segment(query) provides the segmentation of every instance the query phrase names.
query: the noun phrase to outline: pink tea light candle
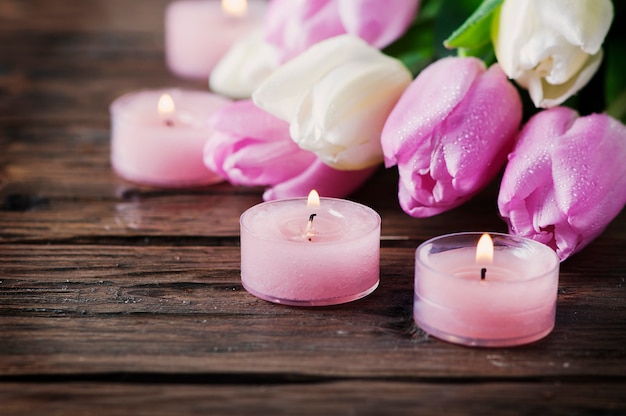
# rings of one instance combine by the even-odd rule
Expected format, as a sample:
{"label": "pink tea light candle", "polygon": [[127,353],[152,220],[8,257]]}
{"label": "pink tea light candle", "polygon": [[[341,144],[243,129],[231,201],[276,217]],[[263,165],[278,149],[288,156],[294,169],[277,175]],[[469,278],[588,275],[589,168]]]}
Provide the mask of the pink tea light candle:
{"label": "pink tea light candle", "polygon": [[503,234],[458,233],[434,238],[421,244],[416,251],[414,315],[417,325],[431,335],[446,341],[471,346],[494,347],[514,346],[529,343],[547,336],[554,328],[558,284],[559,260],[555,252],[545,245],[529,239]]}
{"label": "pink tea light candle", "polygon": [[241,215],[241,276],[243,285],[248,292],[262,299],[277,303],[300,306],[334,305],[351,301],[364,297],[374,291],[379,283],[380,233],[380,216],[370,208],[354,202],[332,198],[321,198],[313,190],[309,198],[286,199],[262,203],[247,210]]}
{"label": "pink tea light candle", "polygon": [[111,163],[116,173],[129,181],[156,186],[175,187],[208,185],[223,180],[220,176],[206,168],[203,162],[203,147],[213,131],[207,122],[213,112],[229,103],[228,99],[203,91],[189,91],[177,89],[165,89],[163,90],[147,90],[125,94],[114,101],[110,106],[111,120]]}
{"label": "pink tea light candle", "polygon": [[208,82],[208,78],[213,68],[235,42],[262,28],[267,1],[262,0],[183,0],[178,0],[169,4],[165,13],[165,43],[166,63],[171,72],[180,77],[190,79],[201,79]]}

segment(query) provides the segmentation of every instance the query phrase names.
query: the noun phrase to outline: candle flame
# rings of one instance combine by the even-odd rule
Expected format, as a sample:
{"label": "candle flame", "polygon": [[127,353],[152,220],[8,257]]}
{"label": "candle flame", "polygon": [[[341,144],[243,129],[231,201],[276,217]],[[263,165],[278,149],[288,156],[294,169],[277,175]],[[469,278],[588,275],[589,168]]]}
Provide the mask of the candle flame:
{"label": "candle flame", "polygon": [[493,241],[489,234],[484,233],[480,238],[477,244],[476,253],[476,263],[489,264],[493,262],[494,249]]}
{"label": "candle flame", "polygon": [[319,207],[320,205],[320,197],[317,191],[313,189],[310,192],[307,199],[307,207]]}
{"label": "candle flame", "polygon": [[221,5],[222,3],[222,9],[225,14],[238,17],[243,16],[247,13],[247,0],[222,0]]}
{"label": "candle flame", "polygon": [[175,109],[175,105],[173,99],[170,94],[164,93],[160,98],[158,102],[158,110],[160,115],[166,116],[174,113]]}
{"label": "candle flame", "polygon": [[[314,218],[317,214],[314,213],[310,215],[309,220],[306,225],[304,232],[304,236],[308,241],[312,241],[312,237],[316,234],[316,232],[313,226],[313,222]],[[307,199],[307,208],[315,208],[320,206],[320,199],[319,195],[317,191],[313,189],[310,192]]]}

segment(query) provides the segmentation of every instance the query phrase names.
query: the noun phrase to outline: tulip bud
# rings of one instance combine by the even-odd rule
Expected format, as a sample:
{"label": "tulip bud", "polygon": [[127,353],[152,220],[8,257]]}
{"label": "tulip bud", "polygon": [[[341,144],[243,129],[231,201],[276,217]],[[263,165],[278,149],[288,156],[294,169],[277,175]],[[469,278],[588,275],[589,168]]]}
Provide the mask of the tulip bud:
{"label": "tulip bud", "polygon": [[374,174],[378,167],[377,166],[359,170],[337,170],[330,167],[317,158],[308,168],[300,174],[285,181],[277,184],[265,191],[263,195],[264,200],[271,200],[305,196],[308,194],[311,189],[315,189],[322,195],[329,197],[344,197],[350,194],[356,190],[362,185]]}
{"label": "tulip bud", "polygon": [[608,224],[623,208],[626,202],[626,126],[606,114],[597,114],[581,117],[573,110],[565,107],[558,107],[538,113],[532,117],[523,128],[515,148],[511,154],[502,180],[498,202],[500,212],[507,222],[511,233],[531,238],[552,247],[562,260],[580,250],[600,234]]}
{"label": "tulip bud", "polygon": [[487,70],[483,62],[475,58],[450,58],[439,59],[423,70],[407,89],[389,116],[382,133],[382,144],[387,167],[398,164],[400,178],[399,189],[399,202],[404,211],[415,217],[425,217],[435,215],[453,208],[468,200],[490,182],[505,162],[517,134],[522,115],[521,101],[517,92],[497,64]]}
{"label": "tulip bud", "polygon": [[341,171],[333,169],[320,162],[313,153],[300,149],[289,137],[288,124],[256,107],[249,99],[232,103],[214,113],[211,120],[213,131],[204,148],[204,163],[211,170],[218,173],[234,185],[257,186],[269,186],[264,195],[265,200],[293,197],[306,196],[311,189],[317,189],[322,195],[332,197],[343,197],[354,191],[370,177],[375,169],[369,169],[354,171]]}
{"label": "tulip bud", "polygon": [[382,162],[382,152],[380,144],[380,132],[389,113],[404,90],[411,81],[411,75],[401,62],[383,54],[360,39],[349,35],[342,35],[316,44],[300,55],[277,69],[252,95],[255,104],[274,115],[290,123],[290,137],[303,149],[314,152],[323,162],[336,169],[349,170],[363,169]]}
{"label": "tulip bud", "polygon": [[613,6],[611,0],[505,0],[494,22],[492,33],[493,41],[498,62],[509,78],[513,78],[521,86],[528,89],[535,106],[546,108],[559,105],[583,87],[593,76],[600,65],[602,58],[601,46],[613,19]]}
{"label": "tulip bud", "polygon": [[265,18],[265,32],[267,41],[277,47],[280,52],[281,62],[286,62],[320,41],[344,34],[351,34],[360,37],[376,48],[385,47],[401,36],[411,24],[417,11],[420,0],[271,0]]}
{"label": "tulip bud", "polygon": [[400,37],[412,23],[415,18],[419,5],[419,0],[338,0],[338,8],[341,21],[348,34],[356,35],[376,48],[384,48]]}
{"label": "tulip bud", "polygon": [[235,99],[249,98],[254,90],[279,66],[277,52],[274,46],[264,42],[261,32],[255,32],[235,43],[221,59],[210,74],[209,81],[209,88],[216,93]]}
{"label": "tulip bud", "polygon": [[214,131],[204,147],[204,162],[209,169],[219,174],[235,185],[255,186],[276,184],[298,175],[316,159],[312,153],[303,151],[290,140],[288,132],[288,124],[259,109],[249,99],[232,103],[212,114],[211,123]]}

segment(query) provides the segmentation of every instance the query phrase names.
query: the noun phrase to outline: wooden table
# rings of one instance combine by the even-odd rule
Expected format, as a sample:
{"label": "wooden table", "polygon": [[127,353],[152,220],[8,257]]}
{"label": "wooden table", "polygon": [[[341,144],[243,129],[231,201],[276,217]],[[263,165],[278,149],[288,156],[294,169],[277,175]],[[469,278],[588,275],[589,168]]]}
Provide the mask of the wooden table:
{"label": "wooden table", "polygon": [[167,0],[1,0],[0,17],[0,414],[88,415],[165,414],[461,414],[508,415],[517,414],[626,415],[626,216],[623,212],[594,243],[562,265],[555,331],[542,341],[522,347],[495,349],[468,348],[439,341],[422,332],[412,321],[414,250],[419,243],[436,235],[467,230],[507,231],[495,208],[496,183],[463,207],[429,219],[412,219],[397,207],[395,169],[382,170],[362,189],[349,198],[374,207],[382,216],[381,285],[371,296],[340,306],[313,308],[284,307],[259,300],[243,290],[239,275],[239,214],[261,200],[261,188],[237,188],[224,184],[201,189],[165,190],[134,185],[115,176],[109,165],[109,102],[127,91],[171,85],[206,88],[173,78],[164,66],[162,16]]}

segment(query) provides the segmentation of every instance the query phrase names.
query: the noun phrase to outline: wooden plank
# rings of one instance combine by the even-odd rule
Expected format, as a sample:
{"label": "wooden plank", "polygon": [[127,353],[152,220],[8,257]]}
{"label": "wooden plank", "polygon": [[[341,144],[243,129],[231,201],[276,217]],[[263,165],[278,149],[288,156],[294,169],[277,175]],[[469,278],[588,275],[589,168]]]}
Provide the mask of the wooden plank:
{"label": "wooden plank", "polygon": [[75,239],[85,239],[92,242],[103,241],[110,237],[154,237],[158,236],[173,237],[220,237],[225,236],[236,238],[239,234],[239,216],[244,210],[260,201],[260,196],[248,195],[208,195],[169,197],[156,197],[143,200],[118,202],[106,201],[84,201],[77,203],[70,201],[47,201],[43,199],[42,205],[27,212],[10,211],[2,214],[0,221],[0,241],[49,241]]}
{"label": "wooden plank", "polygon": [[[239,236],[238,217],[245,209],[261,201],[262,188],[233,187],[225,183],[199,189],[165,190],[132,184],[116,176],[110,167],[108,129],[104,126],[95,127],[80,123],[69,127],[51,126],[30,126],[5,130],[7,141],[6,150],[0,157],[0,241],[54,241],[97,236],[101,237],[154,236],[160,235],[179,236]],[[383,219],[383,234],[387,240],[423,239],[436,235],[434,230],[453,232],[464,230],[505,231],[505,224],[500,220],[495,207],[497,182],[473,201],[456,210],[428,219],[412,219],[400,210],[397,199],[397,172],[395,168],[386,170],[381,168],[374,177],[350,198],[370,206],[379,212]]]}
{"label": "wooden plank", "polygon": [[164,15],[168,0],[136,0],[131,3],[119,0],[104,2],[96,0],[67,0],[63,2],[5,0],[0,5],[0,88],[3,98],[0,102],[0,120],[12,125],[20,123],[35,124],[72,120],[86,122],[108,119],[107,105],[121,94],[138,89],[177,86],[207,90],[206,82],[190,82],[175,78],[166,68],[164,53]]}
{"label": "wooden plank", "polygon": [[0,375],[85,374],[120,372],[152,373],[161,372],[227,374],[247,373],[294,374],[341,377],[481,377],[624,376],[626,320],[624,270],[603,270],[593,278],[563,270],[555,331],[541,342],[516,348],[492,349],[466,348],[432,339],[416,327],[412,319],[413,275],[413,248],[383,248],[381,256],[381,286],[371,295],[354,303],[324,308],[294,308],[263,302],[244,291],[239,280],[239,253],[237,247],[170,247],[44,246],[40,247],[3,245],[0,290]]}
{"label": "wooden plank", "polygon": [[[87,239],[92,242],[112,237],[196,237],[227,236],[235,238],[239,235],[239,216],[248,208],[262,201],[260,188],[234,188],[224,184],[203,189],[170,191],[137,187],[118,178],[104,166],[94,180],[80,180],[89,176],[89,168],[77,168],[75,173],[84,172],[76,177],[69,171],[49,169],[50,177],[38,170],[30,170],[22,175],[22,181],[6,183],[0,190],[0,242],[63,241],[70,239]],[[412,246],[426,239],[438,235],[463,231],[492,231],[506,232],[506,225],[500,218],[494,206],[486,207],[487,203],[495,204],[495,193],[486,193],[456,209],[434,217],[421,219],[411,218],[399,209],[394,191],[377,191],[376,184],[368,184],[349,198],[370,206],[381,214],[383,245],[391,241]],[[591,244],[585,251],[598,246],[593,252],[610,262],[622,258],[626,235],[626,212],[622,212],[609,226],[603,235]]]}
{"label": "wooden plank", "polygon": [[[51,199],[42,192],[12,192],[4,195],[5,209],[0,214],[0,242],[57,241],[82,238],[94,242],[107,237],[152,237],[157,236],[176,237],[239,236],[239,217],[245,210],[261,201],[260,191],[256,194],[245,194],[221,193],[210,190],[189,194],[162,193],[158,192],[134,193],[125,189],[122,193],[129,199],[117,201],[97,200],[72,201]],[[505,231],[505,225],[497,216],[479,221],[466,221],[459,210],[436,218],[417,220],[410,219],[398,208],[379,212],[383,218],[382,230],[383,240],[405,242],[412,245],[437,233],[457,232],[461,230],[494,230]]]}
{"label": "wooden plank", "polygon": [[[162,50],[154,50],[149,39],[139,38],[134,40],[121,36],[95,35],[90,38],[70,34],[57,38],[58,44],[49,44],[55,39],[38,42],[35,38],[24,46],[0,47],[0,56],[6,56],[0,71],[0,90],[4,98],[0,101],[0,121],[9,126],[39,126],[52,123],[68,125],[80,123],[108,125],[108,106],[117,97],[128,92],[142,89],[161,88],[173,86],[203,90],[208,90],[206,82],[190,82],[177,79],[167,71]],[[14,38],[0,36],[0,44],[22,45],[21,34]],[[77,44],[74,38],[80,39],[81,43]],[[50,53],[56,49],[61,52]]]}
{"label": "wooden plank", "polygon": [[533,383],[458,383],[356,381],[343,381],[308,383],[272,384],[261,381],[257,384],[218,384],[200,385],[196,383],[184,385],[75,382],[57,383],[0,383],[0,394],[4,415],[31,414],[62,415],[68,414],[122,416],[130,414],[155,416],[176,414],[221,415],[294,415],[347,414],[372,415],[388,414],[401,415],[458,415],[477,414],[506,416],[567,415],[618,415],[626,413],[626,385],[623,381],[615,382],[600,381],[596,383],[548,381]]}
{"label": "wooden plank", "polygon": [[0,35],[5,32],[12,33],[26,30],[47,33],[64,32],[70,29],[87,33],[108,30],[114,30],[128,33],[162,31],[164,11],[170,0],[134,0],[130,2],[123,0],[65,0],[61,2],[52,2],[45,0],[3,0],[0,4]]}

